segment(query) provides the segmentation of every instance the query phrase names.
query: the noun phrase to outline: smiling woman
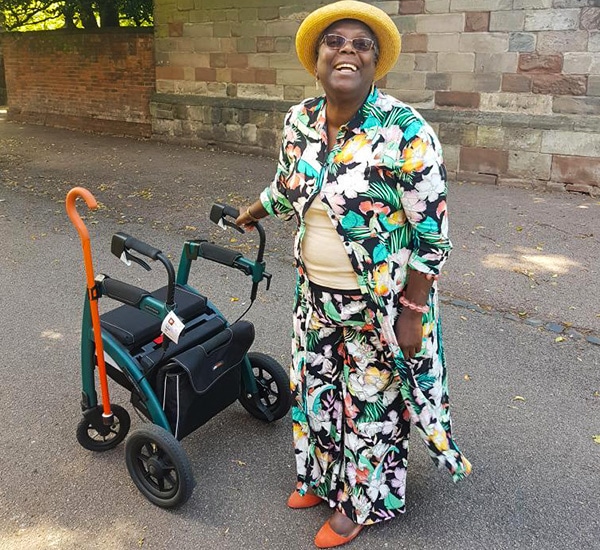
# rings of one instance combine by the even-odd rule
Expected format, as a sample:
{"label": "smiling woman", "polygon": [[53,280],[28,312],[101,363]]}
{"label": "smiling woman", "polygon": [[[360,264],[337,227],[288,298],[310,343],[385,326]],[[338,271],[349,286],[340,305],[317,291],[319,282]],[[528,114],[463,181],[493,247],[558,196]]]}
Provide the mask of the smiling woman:
{"label": "smiling woman", "polygon": [[289,508],[304,509],[324,502],[335,511],[316,534],[315,543],[319,548],[337,547],[354,539],[364,526],[392,518],[405,512],[405,488],[408,458],[408,439],[411,426],[419,433],[437,467],[446,468],[456,482],[470,473],[471,467],[452,437],[437,288],[437,280],[451,248],[448,233],[446,174],[440,144],[432,129],[415,109],[380,91],[375,85],[395,64],[400,51],[400,35],[391,18],[380,9],[366,3],[349,0],[331,3],[309,14],[298,29],[295,48],[303,67],[319,81],[325,94],[299,103],[287,113],[276,175],[271,185],[237,218],[237,224],[250,230],[257,220],[268,215],[297,221],[295,254],[298,278],[294,314],[293,362],[291,381],[295,399],[292,417],[298,486],[288,499]]}

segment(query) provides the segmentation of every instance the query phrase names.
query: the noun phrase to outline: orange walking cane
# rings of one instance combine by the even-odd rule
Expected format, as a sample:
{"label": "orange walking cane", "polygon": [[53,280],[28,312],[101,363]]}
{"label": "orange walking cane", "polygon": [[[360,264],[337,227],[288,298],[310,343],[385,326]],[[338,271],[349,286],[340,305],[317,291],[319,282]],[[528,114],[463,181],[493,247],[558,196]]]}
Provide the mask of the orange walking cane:
{"label": "orange walking cane", "polygon": [[113,421],[113,415],[111,409],[108,386],[100,321],[98,306],[98,299],[93,266],[89,234],[84,222],[77,211],[75,203],[78,196],[83,198],[90,210],[95,210],[98,206],[96,200],[90,191],[81,187],[75,187],[68,192],[66,200],[66,210],[69,217],[78,232],[82,245],[88,294],[97,360],[98,372],[103,410],[102,418],[105,425],[111,425]]}

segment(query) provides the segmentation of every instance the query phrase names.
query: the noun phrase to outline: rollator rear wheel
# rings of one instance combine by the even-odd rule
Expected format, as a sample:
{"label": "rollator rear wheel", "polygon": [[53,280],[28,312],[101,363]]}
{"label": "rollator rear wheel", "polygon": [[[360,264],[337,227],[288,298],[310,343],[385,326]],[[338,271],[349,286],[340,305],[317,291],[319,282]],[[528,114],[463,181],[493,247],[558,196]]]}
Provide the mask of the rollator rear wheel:
{"label": "rollator rear wheel", "polygon": [[[292,402],[289,378],[283,367],[272,357],[258,352],[250,352],[248,356],[258,387],[258,395],[261,402],[273,416],[273,421],[281,418],[287,414]],[[243,391],[239,401],[248,412],[260,420],[267,421],[267,417],[257,406],[252,396]]]}
{"label": "rollator rear wheel", "polygon": [[170,433],[164,429],[154,424],[147,424],[133,431],[125,444],[126,464],[130,475],[134,483],[143,495],[152,503],[163,508],[175,508],[181,506],[190,498],[195,484],[192,468],[180,442]]}
{"label": "rollator rear wheel", "polygon": [[111,404],[111,410],[113,414],[113,421],[111,425],[104,425],[102,417],[103,407],[98,405],[91,415],[85,417],[79,422],[76,433],[77,440],[81,446],[90,451],[100,452],[112,449],[124,440],[130,428],[130,417],[126,409],[118,405]]}

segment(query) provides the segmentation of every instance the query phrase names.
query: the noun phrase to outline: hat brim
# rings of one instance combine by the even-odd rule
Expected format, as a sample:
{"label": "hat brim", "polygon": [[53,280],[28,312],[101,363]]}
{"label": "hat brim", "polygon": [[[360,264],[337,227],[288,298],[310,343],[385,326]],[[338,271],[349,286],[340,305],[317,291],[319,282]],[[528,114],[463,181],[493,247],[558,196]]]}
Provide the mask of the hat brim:
{"label": "hat brim", "polygon": [[401,36],[396,26],[390,17],[382,10],[369,4],[353,0],[342,0],[322,7],[312,12],[304,19],[297,32],[295,42],[297,55],[301,63],[311,75],[315,75],[317,43],[324,30],[335,22],[344,19],[354,19],[362,22],[368,26],[377,38],[379,54],[374,77],[376,81],[384,77],[395,64],[401,49]]}

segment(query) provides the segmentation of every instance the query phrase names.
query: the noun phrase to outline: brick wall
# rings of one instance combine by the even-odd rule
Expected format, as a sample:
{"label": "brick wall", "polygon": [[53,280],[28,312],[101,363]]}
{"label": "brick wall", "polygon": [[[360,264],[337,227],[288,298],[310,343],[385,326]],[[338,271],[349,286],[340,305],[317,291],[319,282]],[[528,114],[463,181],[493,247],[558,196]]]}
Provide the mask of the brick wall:
{"label": "brick wall", "polygon": [[9,120],[125,135],[148,136],[152,133],[149,106],[155,80],[153,29],[123,29],[92,31],[49,31],[18,33],[5,33],[1,35],[8,93]]}
{"label": "brick wall", "polygon": [[[588,192],[600,190],[600,0],[388,0],[371,2],[391,15],[403,35],[403,51],[397,65],[380,84],[385,90],[417,107],[440,133],[450,173],[457,179],[472,179],[499,184],[543,187]],[[283,0],[155,0],[156,90],[152,106],[153,133],[160,138],[275,154],[282,114],[293,102],[315,95],[315,84],[296,59],[293,42],[296,30],[307,13],[328,1],[287,2]]]}

